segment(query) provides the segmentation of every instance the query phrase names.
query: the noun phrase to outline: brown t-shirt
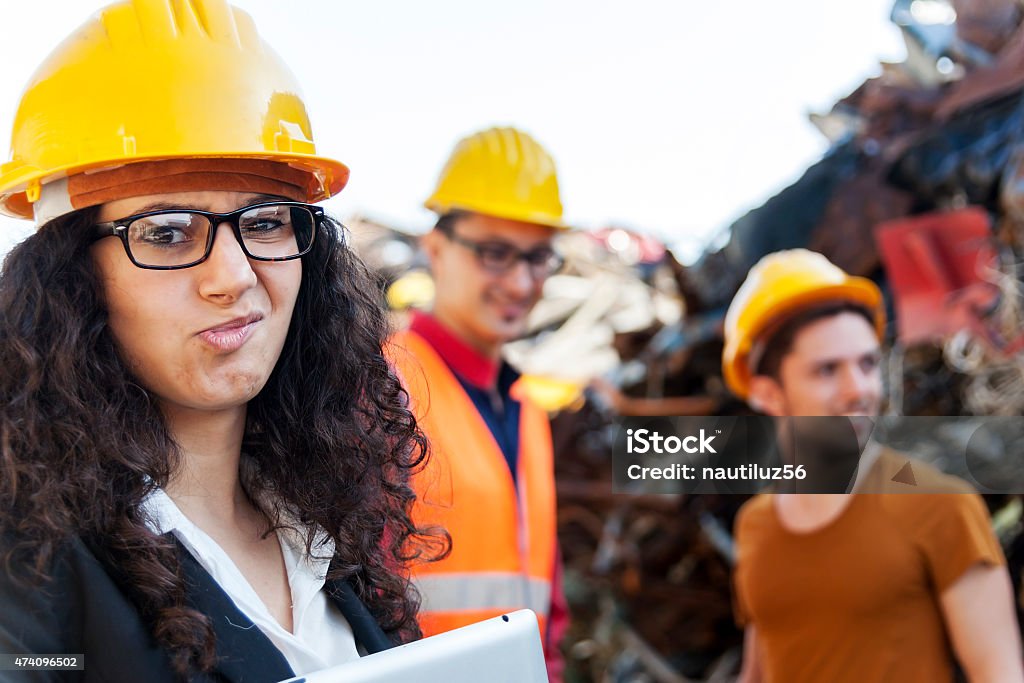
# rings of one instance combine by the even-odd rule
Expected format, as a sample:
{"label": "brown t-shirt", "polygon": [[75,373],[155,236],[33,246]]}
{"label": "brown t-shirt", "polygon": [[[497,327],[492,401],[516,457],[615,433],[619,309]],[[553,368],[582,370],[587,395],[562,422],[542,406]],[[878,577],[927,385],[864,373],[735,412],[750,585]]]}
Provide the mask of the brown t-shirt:
{"label": "brown t-shirt", "polygon": [[[952,680],[952,653],[943,623],[939,595],[976,563],[1004,564],[1004,558],[982,500],[963,482],[916,461],[911,465],[920,488],[948,493],[854,495],[847,508],[827,526],[808,533],[791,533],[780,524],[771,494],[758,495],[742,507],[736,522],[737,562],[735,580],[738,621],[756,626],[762,673],[767,683],[857,683],[870,682],[933,683]],[[908,458],[886,450],[869,473],[869,480],[879,485],[903,468]]]}

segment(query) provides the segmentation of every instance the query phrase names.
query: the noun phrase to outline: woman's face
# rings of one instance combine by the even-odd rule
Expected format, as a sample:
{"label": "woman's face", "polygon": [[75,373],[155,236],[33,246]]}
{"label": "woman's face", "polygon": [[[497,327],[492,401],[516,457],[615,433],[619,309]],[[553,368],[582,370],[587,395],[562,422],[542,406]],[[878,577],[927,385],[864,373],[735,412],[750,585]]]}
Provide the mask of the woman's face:
{"label": "woman's face", "polygon": [[[137,379],[167,407],[211,411],[242,407],[264,387],[282,351],[300,286],[302,261],[266,262],[248,260],[237,241],[231,226],[225,223],[217,226],[212,252],[206,261],[190,268],[163,271],[138,268],[131,263],[119,238],[100,238],[91,250],[103,284],[112,334]],[[198,209],[221,213],[269,200],[265,196],[242,192],[210,191],[147,195],[109,202],[101,207],[97,222],[117,220],[149,210],[169,208]]]}

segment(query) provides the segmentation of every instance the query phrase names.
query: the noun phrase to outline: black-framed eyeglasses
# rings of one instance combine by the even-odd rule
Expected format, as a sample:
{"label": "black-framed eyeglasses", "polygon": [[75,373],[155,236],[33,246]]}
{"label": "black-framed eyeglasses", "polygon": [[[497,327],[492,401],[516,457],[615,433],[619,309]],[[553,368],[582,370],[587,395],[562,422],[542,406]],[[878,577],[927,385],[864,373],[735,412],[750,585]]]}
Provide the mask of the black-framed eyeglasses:
{"label": "black-framed eyeglasses", "polygon": [[321,207],[298,202],[279,201],[250,205],[228,213],[218,213],[192,209],[170,209],[150,211],[110,222],[95,224],[96,240],[114,235],[120,239],[131,262],[140,268],[166,270],[186,268],[200,264],[208,258],[212,250],[217,226],[225,222],[230,224],[237,240],[248,258],[261,261],[285,261],[299,258],[311,250],[317,230],[325,215]]}
{"label": "black-framed eyeglasses", "polygon": [[526,251],[520,249],[506,242],[500,241],[475,241],[457,235],[452,231],[442,231],[448,239],[473,251],[480,265],[488,272],[498,275],[508,272],[520,261],[526,262],[533,277],[538,279],[547,277],[559,271],[564,264],[564,258],[550,246],[542,246]]}

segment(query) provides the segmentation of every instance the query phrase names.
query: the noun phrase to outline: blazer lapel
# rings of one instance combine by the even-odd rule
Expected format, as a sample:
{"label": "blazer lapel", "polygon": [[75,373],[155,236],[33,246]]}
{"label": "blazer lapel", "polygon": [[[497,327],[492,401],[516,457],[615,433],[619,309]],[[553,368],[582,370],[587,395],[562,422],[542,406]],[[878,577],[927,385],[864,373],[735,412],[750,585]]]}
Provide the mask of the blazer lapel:
{"label": "blazer lapel", "polygon": [[[170,537],[176,544],[186,586],[186,601],[189,606],[206,615],[211,621],[215,636],[215,653],[217,661],[214,673],[233,683],[261,683],[286,680],[295,675],[284,656],[263,633],[234,603],[213,578],[172,533]],[[391,648],[396,645],[384,632],[354,590],[350,580],[328,580],[323,588],[350,625],[356,641],[369,655]],[[98,548],[91,551],[98,557],[97,552]]]}
{"label": "blazer lapel", "polygon": [[[191,605],[211,618],[216,636],[217,671],[234,683],[248,683],[252,681],[279,681],[291,678],[294,674],[286,659],[254,623],[239,610],[216,582],[178,541],[181,560],[188,587],[188,600]],[[370,654],[393,648],[395,644],[384,632],[356,593],[349,580],[327,580],[324,589],[349,623],[356,641]]]}
{"label": "blazer lapel", "polygon": [[[211,675],[200,675],[194,680],[201,681],[215,680],[235,683],[263,683],[280,681],[294,677],[294,673],[283,655],[251,620],[244,615],[210,575],[172,534],[165,535],[176,544],[186,586],[186,604],[209,617],[216,637],[215,652],[217,663]],[[123,585],[127,580],[121,568],[111,561],[102,544],[92,539],[83,539],[84,544],[101,565],[109,578],[117,585]],[[137,672],[139,679],[156,680],[155,671],[169,671],[169,662],[164,653],[154,648],[153,652],[158,661],[151,661],[152,670],[147,675]],[[144,668],[135,660],[127,658],[136,668]]]}
{"label": "blazer lapel", "polygon": [[370,655],[394,647],[395,643],[388,638],[362,601],[357,596],[349,580],[328,580],[325,585],[328,596],[332,599],[348,622],[351,627],[356,640]]}
{"label": "blazer lapel", "polygon": [[179,542],[179,554],[188,588],[188,602],[190,606],[207,615],[211,620],[216,638],[217,672],[234,683],[246,683],[272,681],[279,681],[294,677],[294,673],[284,656],[252,621],[240,611],[209,574]]}

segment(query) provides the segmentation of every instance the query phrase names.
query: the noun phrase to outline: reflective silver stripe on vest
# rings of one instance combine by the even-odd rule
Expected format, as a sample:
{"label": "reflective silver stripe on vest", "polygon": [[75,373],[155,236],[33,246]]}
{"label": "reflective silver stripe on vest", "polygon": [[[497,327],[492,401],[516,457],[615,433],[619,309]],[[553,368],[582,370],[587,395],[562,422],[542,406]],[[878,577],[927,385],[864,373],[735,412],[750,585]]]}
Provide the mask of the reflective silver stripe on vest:
{"label": "reflective silver stripe on vest", "polygon": [[551,597],[551,586],[549,581],[528,577],[515,573],[493,573],[474,572],[470,573],[448,573],[415,577],[414,582],[422,597],[422,612],[443,612],[467,610],[507,610],[529,608],[542,617],[548,617]]}

